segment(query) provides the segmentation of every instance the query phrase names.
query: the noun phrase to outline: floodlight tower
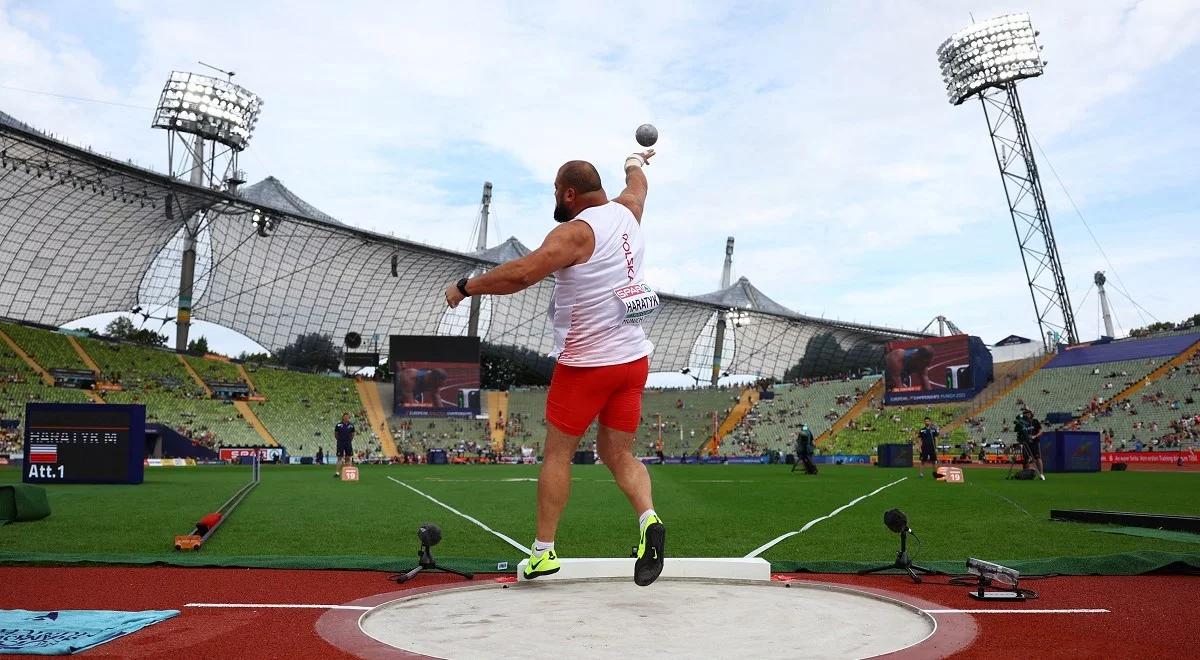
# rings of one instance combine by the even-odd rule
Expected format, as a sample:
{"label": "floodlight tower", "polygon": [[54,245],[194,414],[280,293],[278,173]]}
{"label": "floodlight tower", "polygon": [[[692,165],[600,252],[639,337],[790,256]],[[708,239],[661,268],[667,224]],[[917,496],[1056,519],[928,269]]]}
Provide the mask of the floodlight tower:
{"label": "floodlight tower", "polygon": [[1016,81],[1041,75],[1045,66],[1028,13],[1002,16],[968,26],[942,43],[937,52],[950,103],[956,106],[977,95],[983,107],[1037,317],[1044,344],[1049,350],[1057,342],[1075,343],[1079,338],[1028,131],[1017,92]]}
{"label": "floodlight tower", "polygon": [[[187,178],[193,185],[232,192],[245,180],[237,167],[238,154],[246,147],[256,125],[262,104],[260,97],[231,82],[233,72],[224,72],[230,81],[193,73],[172,71],[162,91],[152,125],[168,132],[169,174],[174,177]],[[187,349],[194,281],[197,241],[205,214],[203,209],[189,214],[171,207],[175,202],[169,198],[166,207],[167,217],[174,219],[177,210],[183,222],[184,235],[176,325],[176,350],[181,352]]]}
{"label": "floodlight tower", "polygon": [[[712,368],[710,380],[711,386],[715,388],[718,384],[719,377],[721,372],[721,365],[725,332],[727,324],[727,312],[723,309],[718,312]],[[729,236],[726,243],[725,254],[720,290],[723,291],[729,287],[731,282],[732,256],[734,248],[734,236]]]}

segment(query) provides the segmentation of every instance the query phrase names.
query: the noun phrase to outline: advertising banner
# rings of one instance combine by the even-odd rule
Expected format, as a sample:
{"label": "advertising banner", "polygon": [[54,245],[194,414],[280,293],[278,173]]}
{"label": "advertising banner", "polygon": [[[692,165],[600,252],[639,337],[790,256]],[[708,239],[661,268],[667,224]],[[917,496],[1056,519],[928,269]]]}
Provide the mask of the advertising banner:
{"label": "advertising banner", "polygon": [[257,455],[262,462],[279,461],[283,456],[283,448],[279,447],[249,447],[245,448],[219,448],[219,459],[225,462],[239,462],[242,457],[251,457]]}
{"label": "advertising banner", "polygon": [[1117,463],[1175,464],[1179,462],[1192,465],[1200,464],[1200,456],[1192,450],[1182,450],[1180,451],[1158,452],[1107,452],[1101,454],[1101,462],[1106,463]]}

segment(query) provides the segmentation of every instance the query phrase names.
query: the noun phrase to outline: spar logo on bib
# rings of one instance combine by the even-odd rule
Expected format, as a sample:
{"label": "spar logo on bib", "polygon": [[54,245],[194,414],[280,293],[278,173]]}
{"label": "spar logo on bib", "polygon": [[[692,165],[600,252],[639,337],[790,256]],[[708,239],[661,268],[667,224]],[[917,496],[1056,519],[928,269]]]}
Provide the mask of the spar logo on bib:
{"label": "spar logo on bib", "polygon": [[625,307],[625,314],[621,324],[628,325],[638,325],[651,316],[660,307],[660,301],[656,293],[647,285],[642,282],[614,289],[614,294]]}

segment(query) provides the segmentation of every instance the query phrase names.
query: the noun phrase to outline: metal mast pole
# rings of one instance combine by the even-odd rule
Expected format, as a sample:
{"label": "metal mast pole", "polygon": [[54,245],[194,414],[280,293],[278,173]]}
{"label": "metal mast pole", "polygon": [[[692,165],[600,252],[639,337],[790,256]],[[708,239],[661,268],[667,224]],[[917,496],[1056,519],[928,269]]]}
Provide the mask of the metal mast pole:
{"label": "metal mast pole", "polygon": [[1115,338],[1114,329],[1107,295],[1104,286],[1106,282],[1106,277],[1103,272],[1097,271],[1094,276],[1094,282],[1097,285],[1105,330],[1108,337]]}
{"label": "metal mast pole", "polygon": [[[723,309],[718,312],[710,385],[715,388],[718,384],[720,374],[724,339],[727,322],[727,312]],[[730,287],[733,247],[734,249],[734,237],[729,236],[726,243],[725,254],[720,290]]]}
{"label": "metal mast pole", "polygon": [[[176,320],[176,352],[185,352],[188,347],[192,300],[198,231],[202,212],[198,211],[186,218],[182,253],[180,282]],[[205,182],[205,147],[203,137],[197,135],[194,142],[193,155],[193,165],[190,175],[190,183],[201,187]]]}
{"label": "metal mast pole", "polygon": [[1008,82],[996,88],[989,88],[979,93],[992,141],[1039,326],[1046,349],[1052,351],[1055,338],[1070,344],[1079,341],[1075,320],[1027,128],[1015,84]]}
{"label": "metal mast pole", "polygon": [[[492,182],[485,182],[483,186],[481,216],[479,230],[477,237],[476,249],[480,251],[487,249],[487,234],[489,210],[492,194]],[[478,336],[478,328],[481,305],[481,296],[471,296],[468,326],[468,336]]]}

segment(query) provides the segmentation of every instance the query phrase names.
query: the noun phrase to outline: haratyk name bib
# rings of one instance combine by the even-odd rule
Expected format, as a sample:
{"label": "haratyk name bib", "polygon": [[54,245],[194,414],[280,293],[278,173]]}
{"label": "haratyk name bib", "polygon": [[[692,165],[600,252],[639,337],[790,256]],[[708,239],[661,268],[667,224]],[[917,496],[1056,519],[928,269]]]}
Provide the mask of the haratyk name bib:
{"label": "haratyk name bib", "polygon": [[618,299],[625,306],[625,314],[622,321],[622,325],[638,325],[646,320],[657,311],[660,305],[660,301],[656,293],[645,283],[636,283],[614,289],[614,293]]}

